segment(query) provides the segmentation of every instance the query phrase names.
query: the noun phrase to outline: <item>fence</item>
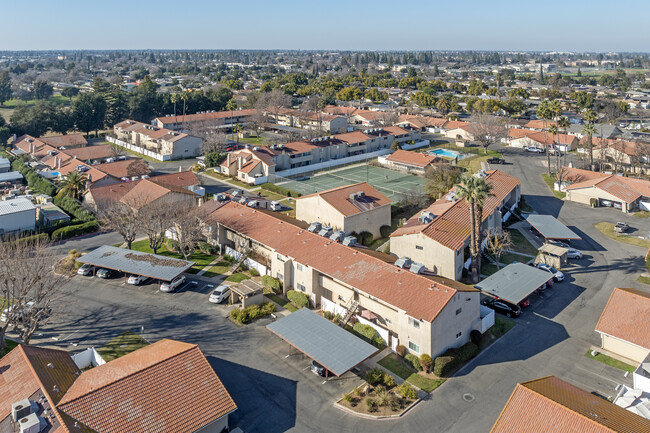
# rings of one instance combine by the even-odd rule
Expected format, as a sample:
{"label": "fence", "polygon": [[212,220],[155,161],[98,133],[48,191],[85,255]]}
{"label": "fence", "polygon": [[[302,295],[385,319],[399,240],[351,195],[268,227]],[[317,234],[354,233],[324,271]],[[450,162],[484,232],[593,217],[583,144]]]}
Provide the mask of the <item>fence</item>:
{"label": "fence", "polygon": [[480,305],[481,326],[479,330],[482,334],[492,327],[495,323],[495,311],[486,306]]}
{"label": "fence", "polygon": [[156,152],[151,151],[143,147],[130,144],[130,143],[108,136],[105,136],[106,140],[114,144],[118,145],[127,149],[158,160],[161,161],[167,161],[171,159],[171,155],[163,155]]}
{"label": "fence", "polygon": [[[266,275],[270,273],[267,267],[258,262],[255,261],[249,258],[246,258],[243,263],[247,267],[250,269],[256,269],[260,275]],[[225,250],[225,254],[233,257],[238,260],[242,253],[235,250],[230,247],[226,246]]]}
{"label": "fence", "polygon": [[403,144],[401,147],[402,150],[410,150],[423,147],[426,147],[430,145],[430,141],[428,140],[423,140],[410,144]]}
{"label": "fence", "polygon": [[91,366],[94,367],[102,365],[106,363],[106,362],[96,350],[92,347],[76,354],[71,357],[74,362],[79,369],[83,369]]}
{"label": "fence", "polygon": [[386,155],[393,152],[389,149],[383,149],[378,151],[358,155],[337,159],[332,159],[328,161],[280,171],[275,173],[275,177],[288,177],[300,174],[309,173],[334,167],[375,158],[379,156]]}

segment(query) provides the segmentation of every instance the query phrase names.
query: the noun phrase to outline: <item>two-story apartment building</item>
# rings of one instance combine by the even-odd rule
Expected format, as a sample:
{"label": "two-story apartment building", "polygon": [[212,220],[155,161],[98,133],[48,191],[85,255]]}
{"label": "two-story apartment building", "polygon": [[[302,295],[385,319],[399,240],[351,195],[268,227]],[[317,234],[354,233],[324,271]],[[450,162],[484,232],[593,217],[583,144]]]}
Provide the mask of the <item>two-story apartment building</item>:
{"label": "two-story apartment building", "polygon": [[310,223],[319,222],[334,229],[343,231],[347,234],[354,232],[359,233],[366,231],[372,233],[374,237],[380,237],[380,228],[385,225],[390,227],[391,221],[391,200],[367,183],[363,182],[336,188],[300,197],[296,201],[296,219]]}
{"label": "two-story apartment building", "polygon": [[[469,204],[463,199],[457,199],[455,189],[452,189],[441,199],[408,220],[390,236],[390,249],[392,254],[409,257],[414,261],[425,265],[428,269],[441,276],[457,280],[462,277],[463,269],[469,258],[469,243],[471,230]],[[482,232],[490,229],[501,228],[504,216],[516,207],[520,199],[520,180],[497,170],[485,172],[487,183],[491,185],[493,196],[486,198],[483,210]]]}
{"label": "two-story apartment building", "polygon": [[243,110],[221,111],[207,111],[194,114],[180,115],[177,116],[171,115],[156,118],[151,122],[154,126],[178,132],[189,132],[213,129],[220,129],[226,132],[231,131],[233,126],[238,123],[245,126],[256,113],[256,109],[241,109]]}
{"label": "two-story apartment building", "polygon": [[164,159],[178,159],[195,157],[201,154],[202,146],[202,139],[182,132],[178,132],[156,126],[143,123],[131,120],[127,120],[114,125],[114,133],[118,140],[159,155]]}
{"label": "two-story apartment building", "polygon": [[266,116],[281,125],[302,128],[312,129],[328,133],[337,134],[347,132],[347,121],[345,117],[337,115],[333,115],[322,112],[317,112],[284,108],[275,113],[269,112],[264,113]]}
{"label": "two-story apartment building", "polygon": [[434,279],[402,269],[379,258],[365,253],[361,250],[332,241],[268,214],[233,202],[217,206],[205,219],[208,240],[225,251],[248,252],[249,256],[266,267],[268,273],[282,282],[284,291],[293,290],[304,292],[310,300],[312,306],[344,315],[351,308],[357,319],[375,328],[392,349],[401,343],[416,355],[426,353],[435,356],[452,347],[458,347],[468,341],[470,332],[481,327],[479,292],[472,288],[455,282],[446,283],[444,279]]}

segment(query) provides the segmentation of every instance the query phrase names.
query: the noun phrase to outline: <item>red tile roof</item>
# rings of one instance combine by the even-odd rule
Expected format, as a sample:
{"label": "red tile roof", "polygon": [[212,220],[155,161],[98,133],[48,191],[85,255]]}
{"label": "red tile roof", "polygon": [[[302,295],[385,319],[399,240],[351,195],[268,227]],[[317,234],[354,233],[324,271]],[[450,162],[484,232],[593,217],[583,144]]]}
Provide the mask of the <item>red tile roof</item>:
{"label": "red tile roof", "polygon": [[[339,187],[300,197],[296,200],[297,202],[306,198],[319,196],[339,212],[345,216],[349,216],[374,209],[392,203],[390,199],[367,183],[365,182]],[[363,192],[365,196],[362,198],[351,200],[349,195],[358,192]]]}
{"label": "red tile roof", "polygon": [[555,377],[549,376],[535,380],[518,384],[493,427],[490,433],[512,433],[516,432],[537,433],[548,433],[552,432],[563,433],[633,433],[650,432],[650,421],[644,418]]}
{"label": "red tile roof", "polygon": [[79,146],[87,146],[87,141],[82,134],[68,134],[66,135],[58,136],[40,137],[40,140],[49,145],[56,148],[62,147]]}
{"label": "red tile roof", "polygon": [[453,129],[460,128],[470,125],[470,123],[468,122],[450,120],[444,124],[444,129],[449,130]]}
{"label": "red tile roof", "polygon": [[293,225],[279,220],[270,215],[233,202],[229,202],[215,210],[208,218],[221,224],[258,242],[283,255],[291,257],[301,263],[316,269],[320,272],[403,310],[412,317],[432,322],[452,298],[456,290],[444,284],[433,282],[427,278],[395,267],[379,259],[359,252],[353,248],[334,242]]}
{"label": "red tile roof", "polygon": [[439,118],[426,116],[400,115],[399,120],[400,123],[408,123],[420,129],[428,127],[442,127],[448,120],[444,118]]}
{"label": "red tile roof", "polygon": [[525,137],[535,133],[535,131],[532,131],[528,129],[512,128],[511,127],[508,131],[508,137],[511,139],[515,139]]}
{"label": "red tile roof", "polygon": [[194,172],[190,171],[183,171],[181,172],[177,172],[155,176],[151,177],[149,180],[158,184],[166,186],[173,186],[185,188],[190,186],[199,185],[200,181]]}
{"label": "red tile roof", "polygon": [[631,203],[643,196],[650,196],[650,181],[616,175],[596,172],[572,168],[565,168],[564,180],[574,181],[564,190],[574,190],[584,188],[597,188],[609,193],[627,203]]}
{"label": "red tile roof", "polygon": [[76,158],[81,161],[103,159],[113,156],[113,151],[110,145],[95,145],[91,146],[87,146],[78,148],[73,148],[62,150],[61,152]]}
{"label": "red tile roof", "polygon": [[439,159],[436,155],[432,155],[428,154],[409,151],[403,150],[397,150],[385,159],[389,161],[423,168],[429,165],[438,159]]}
{"label": "red tile roof", "polygon": [[95,165],[92,167],[100,171],[116,178],[120,179],[124,177],[129,177],[128,169],[130,165],[136,162],[141,161],[140,159],[127,159],[125,160],[121,160],[109,163],[106,163]]}
{"label": "red tile roof", "polygon": [[233,117],[253,116],[257,110],[253,109],[243,109],[245,110],[222,111],[210,113],[200,113],[175,116],[161,117],[155,119],[164,124],[180,123],[206,120],[223,119]]}
{"label": "red tile roof", "polygon": [[650,294],[629,288],[615,288],[612,293],[595,328],[597,332],[603,333],[611,336],[650,350]]}
{"label": "red tile roof", "polygon": [[70,388],[59,404],[59,409],[78,421],[99,432],[129,433],[136,432],[194,432],[235,410],[237,406],[197,345],[170,340],[162,340],[103,365],[83,372]]}
{"label": "red tile roof", "polygon": [[536,129],[540,130],[545,129],[552,125],[557,125],[557,123],[555,122],[540,120],[531,120],[523,126],[526,128]]}
{"label": "red tile roof", "polygon": [[[401,227],[390,235],[393,237],[417,233],[421,233],[451,249],[458,250],[465,244],[470,235],[470,211],[468,203],[463,199],[455,201],[449,201],[445,197],[435,202],[424,211],[433,213],[434,217],[431,222],[422,224],[418,220],[420,213],[418,213],[411,218]],[[483,219],[488,218],[501,204],[504,199],[520,184],[520,180],[497,170],[487,172],[486,182],[492,185],[492,196],[487,198],[484,204]]]}

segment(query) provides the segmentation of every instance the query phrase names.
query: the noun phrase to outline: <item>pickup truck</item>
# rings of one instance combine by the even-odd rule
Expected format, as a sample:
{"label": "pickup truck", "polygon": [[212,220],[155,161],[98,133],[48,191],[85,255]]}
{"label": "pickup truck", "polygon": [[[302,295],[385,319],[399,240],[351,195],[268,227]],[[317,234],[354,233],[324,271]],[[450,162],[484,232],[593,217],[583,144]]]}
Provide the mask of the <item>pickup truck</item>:
{"label": "pickup truck", "polygon": [[504,164],[506,163],[504,159],[503,158],[495,157],[491,157],[493,158],[488,158],[487,161],[488,164]]}

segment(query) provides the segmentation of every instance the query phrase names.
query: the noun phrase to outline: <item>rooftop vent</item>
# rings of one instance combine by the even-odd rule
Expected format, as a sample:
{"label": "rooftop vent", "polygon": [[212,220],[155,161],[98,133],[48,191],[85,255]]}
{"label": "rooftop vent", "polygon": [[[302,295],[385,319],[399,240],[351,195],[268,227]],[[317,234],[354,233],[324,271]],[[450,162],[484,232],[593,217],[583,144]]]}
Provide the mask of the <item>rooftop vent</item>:
{"label": "rooftop vent", "polygon": [[358,197],[358,198],[362,198],[365,197],[365,193],[362,191],[357,191],[357,193],[356,193]]}
{"label": "rooftop vent", "polygon": [[395,262],[395,266],[404,269],[410,266],[412,262],[411,259],[405,256],[399,258]]}
{"label": "rooftop vent", "polygon": [[352,201],[353,201],[357,200],[358,196],[357,197],[357,193],[352,193],[349,195],[349,199]]}
{"label": "rooftop vent", "polygon": [[418,222],[422,224],[427,224],[434,220],[435,215],[433,213],[425,211],[422,211],[419,217],[418,218]]}

